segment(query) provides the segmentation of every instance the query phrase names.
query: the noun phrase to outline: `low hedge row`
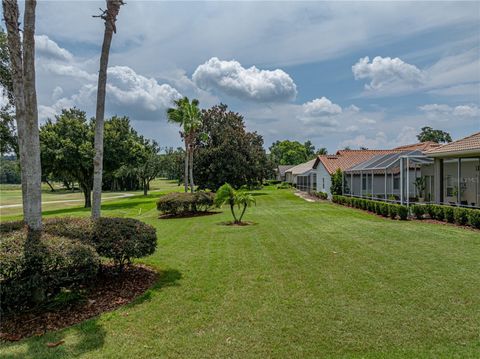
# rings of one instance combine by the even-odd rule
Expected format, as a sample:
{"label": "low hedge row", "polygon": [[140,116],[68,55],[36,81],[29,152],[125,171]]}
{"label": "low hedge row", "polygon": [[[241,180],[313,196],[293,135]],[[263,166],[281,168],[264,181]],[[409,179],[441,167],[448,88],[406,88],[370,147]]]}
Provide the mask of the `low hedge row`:
{"label": "low hedge row", "polygon": [[157,209],[164,214],[174,215],[182,213],[190,212],[194,213],[208,210],[213,207],[215,195],[211,192],[198,191],[194,193],[175,192],[164,195],[157,200]]}
{"label": "low hedge row", "polygon": [[399,218],[406,221],[410,214],[418,219],[430,218],[451,223],[455,223],[459,225],[469,225],[475,228],[480,228],[480,210],[458,207],[429,204],[425,205],[416,204],[410,205],[410,209],[406,206],[402,205],[360,198],[346,196],[334,195],[332,201],[336,203],[356,208],[367,210],[392,219]]}
{"label": "low hedge row", "polygon": [[385,217],[389,217],[393,219],[399,218],[401,220],[406,220],[408,217],[408,208],[397,204],[360,198],[345,196],[337,195],[333,195],[332,200],[333,202],[351,207],[370,211]]}
{"label": "low hedge row", "polygon": [[313,192],[313,194],[314,196],[324,200],[327,200],[328,198],[328,194],[324,192],[320,192],[322,191],[318,192]]}
{"label": "low hedge row", "polygon": [[412,214],[418,219],[430,218],[460,225],[468,225],[480,229],[480,210],[468,208],[447,206],[431,204],[424,205],[411,205]]}
{"label": "low hedge row", "polygon": [[22,222],[7,222],[0,224],[1,237],[0,242],[0,312],[22,309],[48,300],[64,288],[77,288],[97,274],[101,256],[112,260],[115,265],[121,268],[132,259],[150,255],[155,251],[157,240],[155,228],[140,221],[128,218],[103,218],[93,221],[88,218],[73,218],[65,217],[44,220],[42,232],[28,232],[24,227]]}

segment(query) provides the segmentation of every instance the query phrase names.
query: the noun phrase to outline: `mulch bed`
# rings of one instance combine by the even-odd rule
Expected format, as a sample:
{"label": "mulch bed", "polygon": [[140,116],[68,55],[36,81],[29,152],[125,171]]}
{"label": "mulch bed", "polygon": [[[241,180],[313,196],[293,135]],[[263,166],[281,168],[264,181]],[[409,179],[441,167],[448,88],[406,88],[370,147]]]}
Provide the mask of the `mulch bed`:
{"label": "mulch bed", "polygon": [[59,307],[38,309],[31,311],[1,318],[0,325],[0,340],[15,341],[34,335],[40,336],[49,331],[65,328],[105,312],[111,311],[121,306],[131,302],[152,287],[158,277],[157,272],[143,265],[134,265],[125,268],[122,273],[115,272],[111,266],[103,266],[97,280],[85,289],[81,299]]}
{"label": "mulch bed", "polygon": [[213,215],[218,214],[223,212],[215,211],[202,211],[200,212],[184,212],[176,214],[168,214],[160,215],[159,218],[162,219],[167,219],[184,218],[199,217]]}

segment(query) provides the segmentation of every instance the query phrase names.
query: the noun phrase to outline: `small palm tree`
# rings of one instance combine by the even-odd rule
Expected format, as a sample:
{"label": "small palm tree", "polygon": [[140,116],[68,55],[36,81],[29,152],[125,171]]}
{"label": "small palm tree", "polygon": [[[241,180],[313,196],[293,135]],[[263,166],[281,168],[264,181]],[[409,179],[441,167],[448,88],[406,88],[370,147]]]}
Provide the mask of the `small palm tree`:
{"label": "small palm tree", "polygon": [[[225,204],[229,205],[235,224],[241,224],[246,208],[256,203],[255,198],[250,194],[244,191],[237,191],[230,185],[226,183],[219,188],[216,193],[215,200],[215,204],[218,208]],[[239,209],[243,207],[242,211],[238,220],[235,211],[235,205],[237,205]]]}
{"label": "small palm tree", "polygon": [[199,100],[193,99],[190,103],[188,96],[174,101],[176,107],[167,109],[167,116],[169,122],[178,124],[182,129],[181,134],[185,143],[185,165],[184,180],[185,192],[188,192],[189,181],[190,183],[191,191],[194,192],[193,167],[193,156],[195,140],[198,134],[198,131],[202,124],[201,116],[201,112],[199,108]]}

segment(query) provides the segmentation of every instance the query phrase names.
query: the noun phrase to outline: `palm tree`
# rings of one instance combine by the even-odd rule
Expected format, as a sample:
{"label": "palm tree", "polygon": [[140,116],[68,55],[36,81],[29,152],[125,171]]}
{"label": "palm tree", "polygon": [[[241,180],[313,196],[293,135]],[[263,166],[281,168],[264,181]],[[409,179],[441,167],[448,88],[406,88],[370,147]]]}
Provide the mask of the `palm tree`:
{"label": "palm tree", "polygon": [[[215,200],[215,204],[218,208],[225,204],[229,205],[235,224],[242,224],[242,219],[248,207],[256,203],[254,196],[247,192],[242,190],[241,191],[237,191],[227,183],[219,188],[216,193]],[[242,209],[242,211],[238,219],[235,212],[235,205]]]}
{"label": "palm tree", "polygon": [[94,145],[95,149],[94,162],[93,200],[92,211],[92,218],[96,219],[100,217],[101,211],[102,178],[103,170],[103,148],[104,126],[104,119],[106,91],[107,73],[109,54],[113,33],[116,33],[116,19],[119,12],[120,8],[124,4],[123,0],[106,0],[107,8],[99,17],[105,21],[105,26],[103,43],[101,53],[99,74],[98,79],[97,98],[95,124],[95,132]]}
{"label": "palm tree", "polygon": [[168,121],[179,125],[182,129],[181,134],[184,140],[186,153],[185,154],[185,165],[184,180],[185,192],[188,192],[188,187],[190,182],[191,193],[193,193],[195,187],[193,177],[193,156],[195,144],[195,141],[198,135],[198,131],[202,124],[200,108],[198,106],[200,101],[193,99],[190,103],[188,96],[174,101],[176,108],[168,108],[167,113]]}

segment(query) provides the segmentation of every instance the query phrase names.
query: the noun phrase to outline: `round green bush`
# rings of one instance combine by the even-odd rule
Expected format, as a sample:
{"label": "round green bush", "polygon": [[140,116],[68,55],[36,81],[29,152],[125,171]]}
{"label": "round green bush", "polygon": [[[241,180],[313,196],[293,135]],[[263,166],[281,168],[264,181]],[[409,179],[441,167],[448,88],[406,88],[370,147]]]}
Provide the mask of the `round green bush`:
{"label": "round green bush", "polygon": [[396,204],[388,204],[388,212],[389,216],[391,219],[395,219],[398,213],[397,206]]}
{"label": "round green bush", "polygon": [[420,220],[424,218],[423,217],[425,213],[425,207],[422,205],[412,205],[411,208],[413,215],[415,215],[416,218]]}
{"label": "round green bush", "polygon": [[480,229],[480,210],[472,209],[471,208],[468,212],[468,222],[470,226]]}
{"label": "round green bush", "polygon": [[94,227],[93,222],[90,218],[68,217],[61,217],[57,218],[48,218],[43,220],[43,231],[51,235],[67,237],[73,239],[77,239],[85,243],[90,243],[93,233],[93,229]]}
{"label": "round green bush", "polygon": [[434,205],[435,214],[435,218],[440,221],[444,221],[445,217],[444,208],[442,206],[438,205]]}
{"label": "round green bush", "polygon": [[156,231],[154,227],[132,218],[120,218],[102,217],[95,221],[93,231],[91,242],[95,247],[99,255],[113,260],[114,264],[121,267],[126,263],[131,263],[131,258],[139,258],[153,254],[156,248],[157,242]]}
{"label": "round green bush", "polygon": [[398,215],[401,221],[402,220],[407,220],[409,212],[408,207],[401,205],[397,205],[397,209]]}
{"label": "round green bush", "polygon": [[100,263],[99,257],[93,247],[80,241],[39,232],[28,232],[24,229],[3,235],[0,244],[0,311],[5,312],[22,309],[45,301],[60,291],[61,288],[72,288],[86,282],[97,274]]}
{"label": "round green bush", "polygon": [[444,217],[447,222],[452,223],[454,222],[454,210],[452,207],[448,206],[444,206],[443,209],[444,213]]}
{"label": "round green bush", "polygon": [[175,215],[180,213],[206,211],[212,207],[213,207],[215,195],[211,192],[200,191],[193,193],[177,192],[169,193],[160,197],[157,201],[157,210],[158,210],[165,214]]}
{"label": "round green bush", "polygon": [[454,208],[454,220],[456,224],[461,225],[466,225],[468,222],[468,210],[464,208],[458,207],[460,208]]}

